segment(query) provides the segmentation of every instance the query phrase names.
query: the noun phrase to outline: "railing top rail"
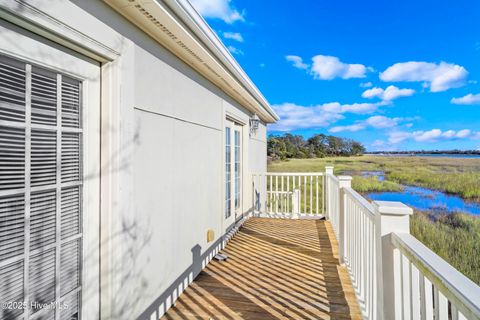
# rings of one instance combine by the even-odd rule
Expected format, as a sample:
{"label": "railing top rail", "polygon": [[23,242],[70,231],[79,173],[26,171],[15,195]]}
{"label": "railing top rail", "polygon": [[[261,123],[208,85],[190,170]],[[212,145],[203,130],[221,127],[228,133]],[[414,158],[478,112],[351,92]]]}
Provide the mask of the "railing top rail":
{"label": "railing top rail", "polygon": [[253,173],[253,175],[263,175],[263,174],[267,176],[322,176],[325,174],[322,172],[266,172],[264,173]]}
{"label": "railing top rail", "polygon": [[346,192],[346,194],[360,206],[366,209],[366,211],[367,211],[373,215],[375,214],[375,211],[373,205],[366,199],[351,187],[347,187],[342,189]]}
{"label": "railing top rail", "polygon": [[392,239],[393,245],[399,249],[403,254],[407,256],[410,260],[445,296],[449,300],[455,305],[460,312],[469,319],[480,319],[480,287],[470,280],[424,245],[411,234],[401,233],[392,233]]}
{"label": "railing top rail", "polygon": [[339,182],[339,181],[338,177],[333,174],[328,174],[326,175],[332,179],[332,180],[338,184]]}

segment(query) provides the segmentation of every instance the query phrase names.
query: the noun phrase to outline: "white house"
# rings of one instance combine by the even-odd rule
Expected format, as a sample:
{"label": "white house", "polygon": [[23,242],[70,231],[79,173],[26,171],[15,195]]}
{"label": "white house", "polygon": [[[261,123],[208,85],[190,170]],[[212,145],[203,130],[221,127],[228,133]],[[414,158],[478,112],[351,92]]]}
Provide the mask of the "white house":
{"label": "white house", "polygon": [[[266,125],[279,119],[269,104],[207,24],[186,0],[0,0],[0,320],[61,319],[182,319],[215,318],[284,319],[480,319],[480,287],[460,273],[410,234],[409,218],[413,210],[398,202],[369,202],[351,188],[351,177],[334,175],[333,167],[326,167],[324,172],[266,173]],[[210,261],[222,249],[231,256],[226,262]]]}
{"label": "white house", "polygon": [[[243,216],[252,211],[252,191],[250,172],[264,172],[266,168],[266,125],[279,119],[269,104],[211,29],[186,0],[0,0],[0,304],[0,319],[150,319],[153,310],[160,316],[222,246],[228,233]],[[58,304],[56,308],[47,305],[53,302]]]}

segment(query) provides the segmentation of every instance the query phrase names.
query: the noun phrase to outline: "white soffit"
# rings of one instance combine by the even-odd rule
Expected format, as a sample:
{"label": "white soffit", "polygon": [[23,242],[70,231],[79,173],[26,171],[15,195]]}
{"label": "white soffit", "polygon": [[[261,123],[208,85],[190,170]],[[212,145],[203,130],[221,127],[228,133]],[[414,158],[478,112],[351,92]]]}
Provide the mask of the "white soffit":
{"label": "white soffit", "polygon": [[[171,9],[166,6],[163,1],[147,0],[103,0],[145,32],[220,88],[240,104],[252,112],[257,113],[262,120],[268,123],[274,122],[279,119],[266,100],[241,69],[222,44],[213,32],[193,9],[187,11],[189,3],[183,0],[181,5],[175,0],[168,1]],[[186,18],[190,18],[190,21],[180,21],[172,10],[178,11]],[[194,34],[201,35],[211,43],[201,43]],[[220,61],[223,61],[236,73],[237,77],[233,76]],[[196,29],[192,31],[187,28]],[[200,25],[203,21],[204,26]]]}

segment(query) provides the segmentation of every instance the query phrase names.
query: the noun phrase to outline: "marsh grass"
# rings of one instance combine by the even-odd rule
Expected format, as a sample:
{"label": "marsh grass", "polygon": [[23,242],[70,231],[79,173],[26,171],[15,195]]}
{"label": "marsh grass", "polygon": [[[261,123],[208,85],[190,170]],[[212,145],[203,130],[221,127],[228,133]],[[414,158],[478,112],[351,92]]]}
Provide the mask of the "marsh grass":
{"label": "marsh grass", "polygon": [[354,176],[352,180],[352,188],[356,190],[357,192],[361,193],[374,192],[397,191],[403,191],[403,186],[395,182],[389,181],[379,181],[377,177],[373,176],[367,177],[358,176]]}
{"label": "marsh grass", "polygon": [[440,214],[437,212],[424,212],[416,211],[411,220],[411,233],[419,240],[450,264],[469,278],[480,286],[480,219],[470,215],[460,213],[446,214]]}
{"label": "marsh grass", "polygon": [[[398,191],[402,190],[402,184],[411,185],[434,189],[461,196],[465,199],[480,201],[480,159],[472,159],[429,157],[363,156],[359,157],[347,157],[304,159],[296,159],[287,161],[275,162],[269,165],[268,171],[275,172],[324,172],[325,165],[334,165],[334,173],[338,175],[348,173],[353,176],[352,187],[360,193],[391,191]],[[426,212],[416,211],[411,220],[411,233],[433,251],[473,281],[480,285],[480,219],[474,216],[460,213],[446,214],[438,210]],[[376,176],[364,177],[360,176],[362,171],[383,171],[385,175],[385,181],[379,181]]]}
{"label": "marsh grass", "polygon": [[373,179],[354,176],[353,184],[355,189],[360,192],[391,191],[399,191],[399,184],[413,185],[438,190],[457,195],[469,200],[480,200],[480,159],[472,158],[422,157],[388,156],[367,156],[306,159],[297,159],[275,162],[269,165],[268,170],[274,172],[323,172],[326,165],[333,165],[335,174],[341,174],[345,172],[380,171],[385,173],[386,183],[376,183]]}

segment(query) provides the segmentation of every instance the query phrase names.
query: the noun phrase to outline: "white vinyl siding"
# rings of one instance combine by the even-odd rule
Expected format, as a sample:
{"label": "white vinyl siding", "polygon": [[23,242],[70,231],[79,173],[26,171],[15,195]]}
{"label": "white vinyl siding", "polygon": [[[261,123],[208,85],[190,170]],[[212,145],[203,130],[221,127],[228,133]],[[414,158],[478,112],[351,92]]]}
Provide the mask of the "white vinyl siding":
{"label": "white vinyl siding", "polygon": [[[15,302],[26,302],[27,308],[1,308],[0,319],[14,319],[21,316],[25,319],[80,319],[82,228],[82,140],[81,117],[81,82],[67,76],[0,55],[0,303]],[[41,304],[53,303],[69,305],[65,311],[60,308],[41,308]]]}

